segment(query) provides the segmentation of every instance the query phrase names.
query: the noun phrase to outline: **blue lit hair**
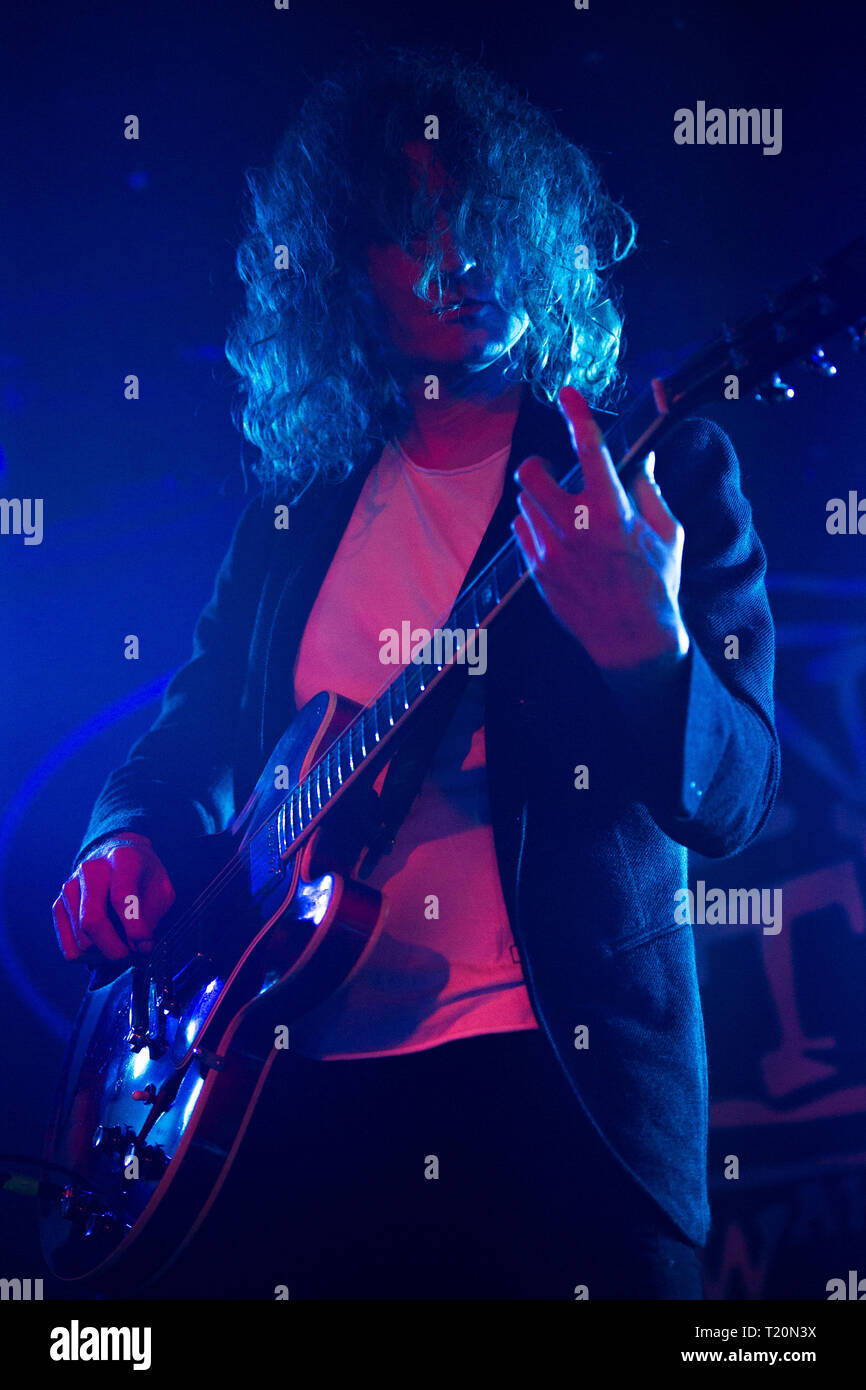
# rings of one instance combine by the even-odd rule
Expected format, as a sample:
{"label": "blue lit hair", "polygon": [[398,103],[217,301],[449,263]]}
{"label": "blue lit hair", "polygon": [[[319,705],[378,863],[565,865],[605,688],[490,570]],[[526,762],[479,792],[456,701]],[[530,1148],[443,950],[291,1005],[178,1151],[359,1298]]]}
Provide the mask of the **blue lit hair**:
{"label": "blue lit hair", "polygon": [[[561,386],[571,381],[595,404],[608,397],[617,381],[621,321],[612,306],[603,273],[632,250],[636,226],[628,213],[608,196],[590,159],[558,130],[549,116],[484,67],[443,50],[392,48],[365,54],[314,88],[282,139],[269,169],[247,171],[248,209],[236,260],[247,302],[230,330],[225,353],[241,380],[235,423],[261,454],[252,471],[262,480],[297,495],[316,477],[336,481],[346,477],[371,442],[397,439],[410,420],[398,362],[367,277],[364,260],[369,242],[408,244],[430,230],[439,209],[447,211],[455,240],[490,274],[500,303],[518,300],[529,326],[512,351],[511,374],[527,383],[537,398],[552,401]],[[412,187],[404,143],[425,138],[425,117],[439,118],[436,152],[450,180],[439,192]],[[416,294],[436,300],[441,291],[441,241],[432,236]],[[275,268],[277,247],[285,247],[286,268]]]}

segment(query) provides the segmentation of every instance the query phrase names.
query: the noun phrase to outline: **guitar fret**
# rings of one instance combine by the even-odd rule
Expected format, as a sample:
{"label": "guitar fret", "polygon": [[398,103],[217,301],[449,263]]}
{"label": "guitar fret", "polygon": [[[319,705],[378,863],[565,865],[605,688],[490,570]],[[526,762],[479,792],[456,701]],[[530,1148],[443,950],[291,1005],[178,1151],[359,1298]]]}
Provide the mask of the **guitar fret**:
{"label": "guitar fret", "polygon": [[629,444],[624,421],[621,417],[605,432],[604,442],[614,458],[623,458],[628,451]]}
{"label": "guitar fret", "polygon": [[[493,587],[488,578],[483,584],[479,581],[478,597],[481,601],[483,606],[484,617],[488,618],[495,606]],[[476,598],[476,618],[478,612]],[[480,627],[482,623],[475,624]]]}
{"label": "guitar fret", "polygon": [[471,592],[472,608],[474,619],[473,627],[477,628],[481,627],[478,610],[478,597],[477,586],[473,586]]}
{"label": "guitar fret", "polygon": [[374,739],[377,744],[380,740],[381,735],[380,735],[378,718],[379,712],[379,702],[378,699],[373,703],[372,709],[374,728]]}
{"label": "guitar fret", "polygon": [[304,781],[302,789],[306,790],[307,809],[309,814],[309,820],[312,821],[314,813],[312,809],[310,780],[308,776]]}
{"label": "guitar fret", "polygon": [[499,581],[499,567],[498,563],[494,563],[491,568],[491,574],[494,596],[495,594],[495,606],[498,607],[501,602],[501,593]]}

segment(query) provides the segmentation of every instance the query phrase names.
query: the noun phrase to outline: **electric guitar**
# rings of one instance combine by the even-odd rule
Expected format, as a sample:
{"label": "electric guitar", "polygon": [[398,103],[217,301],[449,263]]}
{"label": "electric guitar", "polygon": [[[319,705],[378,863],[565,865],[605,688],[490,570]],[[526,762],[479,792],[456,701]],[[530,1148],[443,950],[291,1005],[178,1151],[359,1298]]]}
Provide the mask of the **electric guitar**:
{"label": "electric guitar", "polygon": [[[381,933],[387,905],[357,874],[357,859],[341,849],[338,828],[354,792],[390,755],[450,666],[436,664],[429,648],[363,709],[332,693],[318,694],[302,709],[279,742],[246,806],[223,834],[205,838],[198,886],[179,896],[149,957],[95,967],[70,1040],[47,1141],[41,1208],[42,1243],[53,1271],[63,1279],[117,1292],[142,1287],[173,1261],[205,1219],[232,1165],[288,1025],[345,984],[363,965]],[[643,459],[687,413],[721,399],[735,377],[739,393],[782,401],[794,394],[777,376],[780,368],[803,357],[824,376],[835,373],[817,344],[848,326],[854,346],[866,346],[866,240],[861,237],[751,319],[725,332],[637,400],[604,435],[626,487]],[[493,621],[528,577],[521,553],[512,539],[459,595],[446,626],[469,641]],[[574,492],[580,489],[579,464],[561,481]],[[283,789],[275,788],[273,766],[289,769]]]}

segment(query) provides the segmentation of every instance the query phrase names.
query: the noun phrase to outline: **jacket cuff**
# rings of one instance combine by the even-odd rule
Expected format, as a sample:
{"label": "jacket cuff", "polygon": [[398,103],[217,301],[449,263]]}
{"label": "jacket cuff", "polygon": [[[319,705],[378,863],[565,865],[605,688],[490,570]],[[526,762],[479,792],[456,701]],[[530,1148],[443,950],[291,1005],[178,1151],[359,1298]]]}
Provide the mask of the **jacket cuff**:
{"label": "jacket cuff", "polygon": [[717,770],[728,737],[724,701],[719,701],[719,680],[690,633],[689,651],[670,665],[628,672],[604,672],[604,677],[628,719],[629,726],[645,776],[649,803],[666,809],[666,814],[679,822],[689,822],[699,813],[704,795]]}
{"label": "jacket cuff", "polygon": [[686,699],[686,710],[677,801],[673,811],[674,817],[682,822],[692,820],[700,811],[703,798],[717,771],[727,743],[729,731],[726,716],[726,701],[719,699],[719,679],[693,639]]}

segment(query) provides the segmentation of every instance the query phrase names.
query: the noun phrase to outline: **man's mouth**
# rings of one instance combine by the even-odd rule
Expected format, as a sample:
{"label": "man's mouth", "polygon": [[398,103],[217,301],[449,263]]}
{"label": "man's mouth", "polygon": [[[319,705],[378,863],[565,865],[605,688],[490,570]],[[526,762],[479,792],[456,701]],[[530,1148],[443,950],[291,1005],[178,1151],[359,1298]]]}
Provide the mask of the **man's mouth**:
{"label": "man's mouth", "polygon": [[449,318],[467,316],[476,314],[490,307],[490,301],[468,297],[446,303],[432,311],[443,318]]}

